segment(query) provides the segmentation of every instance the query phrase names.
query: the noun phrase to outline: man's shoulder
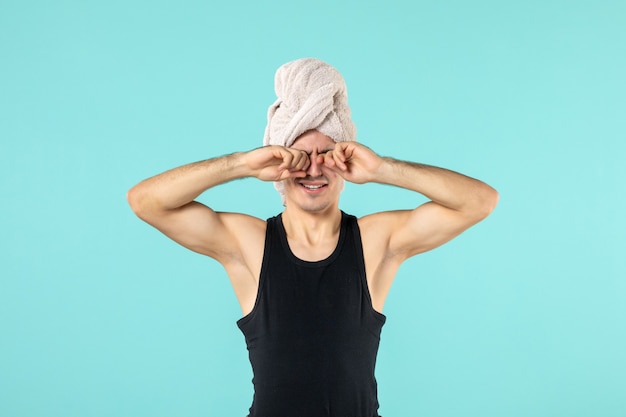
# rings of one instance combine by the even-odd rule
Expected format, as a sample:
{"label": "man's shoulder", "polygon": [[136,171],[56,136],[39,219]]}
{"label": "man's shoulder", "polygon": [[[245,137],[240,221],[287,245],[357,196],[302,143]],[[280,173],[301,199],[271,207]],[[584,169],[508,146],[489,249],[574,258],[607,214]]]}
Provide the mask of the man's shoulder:
{"label": "man's shoulder", "polygon": [[392,233],[402,227],[402,224],[407,222],[407,217],[410,213],[410,210],[396,210],[392,211],[385,211],[368,214],[358,218],[357,220],[363,241],[374,242],[387,242]]}
{"label": "man's shoulder", "polygon": [[257,233],[264,233],[267,224],[266,220],[248,214],[235,212],[217,212],[222,222],[230,231],[235,233],[238,236],[243,237],[253,235]]}
{"label": "man's shoulder", "polygon": [[246,213],[236,212],[230,212],[225,211],[221,212],[217,212],[221,218],[225,221],[232,222],[238,222],[262,224],[266,223],[266,221],[259,217],[251,215]]}
{"label": "man's shoulder", "polygon": [[393,210],[391,211],[384,211],[367,214],[357,218],[360,226],[374,226],[372,225],[384,226],[385,223],[392,222],[400,221],[408,215],[412,210]]}
{"label": "man's shoulder", "polygon": [[246,214],[234,212],[219,212],[221,222],[227,231],[222,237],[223,241],[219,244],[224,248],[230,248],[231,250],[218,260],[228,269],[231,276],[233,265],[247,265],[247,268],[252,268],[258,263],[260,266],[260,259],[259,254],[263,254],[263,247],[265,239],[266,227],[266,221],[254,216]]}

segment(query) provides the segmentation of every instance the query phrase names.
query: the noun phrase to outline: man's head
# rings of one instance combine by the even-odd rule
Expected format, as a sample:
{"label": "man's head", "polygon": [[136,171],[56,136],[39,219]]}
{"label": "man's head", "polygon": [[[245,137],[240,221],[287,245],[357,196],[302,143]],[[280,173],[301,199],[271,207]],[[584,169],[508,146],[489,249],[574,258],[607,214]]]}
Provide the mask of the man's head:
{"label": "man's head", "polygon": [[324,165],[324,154],[334,149],[335,143],[331,138],[316,130],[311,130],[299,136],[290,147],[305,152],[309,157],[310,163],[306,171],[306,177],[289,178],[280,182],[280,190],[284,203],[290,207],[294,206],[303,211],[313,213],[317,213],[336,208],[339,200],[339,196],[344,186],[344,180],[339,174]]}
{"label": "man's head", "polygon": [[[315,130],[337,142],[350,141],[356,140],[356,128],[350,117],[351,113],[348,103],[346,84],[341,75],[334,67],[320,60],[312,58],[303,58],[285,64],[278,68],[275,77],[275,91],[278,99],[268,108],[268,122],[265,130],[264,145],[279,145],[289,147],[304,133]],[[276,182],[276,187],[285,202],[284,193],[284,185]]]}

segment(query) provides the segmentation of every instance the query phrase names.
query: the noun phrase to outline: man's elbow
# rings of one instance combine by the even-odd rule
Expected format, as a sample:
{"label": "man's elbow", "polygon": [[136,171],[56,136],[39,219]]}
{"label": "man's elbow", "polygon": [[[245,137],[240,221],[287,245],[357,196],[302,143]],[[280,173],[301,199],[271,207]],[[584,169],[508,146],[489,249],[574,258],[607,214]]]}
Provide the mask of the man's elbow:
{"label": "man's elbow", "polygon": [[126,198],[128,203],[133,212],[141,219],[145,219],[149,210],[147,209],[146,196],[139,186],[135,186],[127,191]]}
{"label": "man's elbow", "polygon": [[476,206],[475,211],[478,221],[482,220],[489,216],[493,211],[497,205],[499,200],[499,193],[493,188],[487,185],[486,184],[479,194],[478,200]]}

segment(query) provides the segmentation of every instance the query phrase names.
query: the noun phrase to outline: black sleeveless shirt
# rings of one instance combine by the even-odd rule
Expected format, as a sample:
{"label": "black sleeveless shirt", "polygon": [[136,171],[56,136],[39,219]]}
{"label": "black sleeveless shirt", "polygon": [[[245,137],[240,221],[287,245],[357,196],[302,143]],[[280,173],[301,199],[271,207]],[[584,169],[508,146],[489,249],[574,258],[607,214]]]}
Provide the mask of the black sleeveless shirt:
{"label": "black sleeveless shirt", "polygon": [[377,385],[374,374],[381,330],[386,317],[373,309],[367,285],[360,233],[356,218],[342,212],[341,228],[337,247],[329,257],[320,261],[310,262],[299,259],[290,251],[281,215],[268,219],[264,254],[256,303],[251,313],[236,322],[245,337],[253,372],[254,398],[248,417],[378,417]]}

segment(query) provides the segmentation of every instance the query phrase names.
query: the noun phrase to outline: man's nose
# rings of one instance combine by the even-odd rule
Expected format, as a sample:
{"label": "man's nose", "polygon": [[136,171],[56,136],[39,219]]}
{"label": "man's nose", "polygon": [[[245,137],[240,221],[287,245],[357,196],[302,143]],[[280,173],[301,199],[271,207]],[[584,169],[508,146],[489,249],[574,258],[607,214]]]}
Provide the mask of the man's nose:
{"label": "man's nose", "polygon": [[316,153],[311,153],[313,154],[309,155],[310,163],[308,168],[306,172],[308,176],[314,177],[318,177],[322,175],[322,169],[321,169],[323,162],[321,163],[318,162],[320,155]]}

